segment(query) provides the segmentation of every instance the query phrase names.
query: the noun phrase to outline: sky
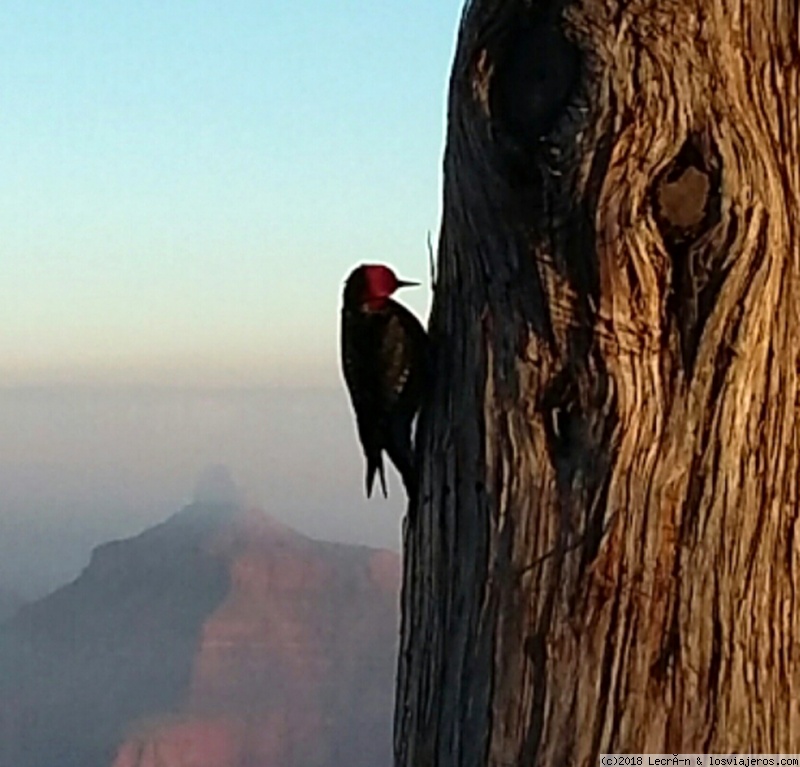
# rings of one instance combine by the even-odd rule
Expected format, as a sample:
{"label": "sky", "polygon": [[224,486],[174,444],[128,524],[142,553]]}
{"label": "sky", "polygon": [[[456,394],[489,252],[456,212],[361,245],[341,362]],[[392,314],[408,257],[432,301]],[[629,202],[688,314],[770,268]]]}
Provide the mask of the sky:
{"label": "sky", "polygon": [[[6,384],[98,382],[234,385],[333,383],[335,372],[339,294],[344,277],[359,261],[387,261],[406,277],[427,280],[427,232],[437,233],[446,85],[461,1],[372,1],[207,0],[94,0],[87,2],[4,0],[0,14],[0,92],[4,95],[0,129],[0,232],[0,373]],[[427,291],[403,297],[420,315],[428,311]]]}
{"label": "sky", "polygon": [[338,367],[338,314],[342,283],[352,267],[363,261],[382,261],[424,286],[401,297],[424,320],[429,308],[427,234],[436,242],[439,222],[446,91],[462,0],[307,0],[302,3],[286,0],[87,0],[4,0],[0,9],[0,169],[0,578],[0,584],[33,596],[77,574],[93,544],[138,532],[175,512],[190,497],[194,478],[209,464],[224,463],[254,503],[306,533],[322,537],[398,548],[404,495],[392,473],[389,500],[363,498],[363,462]]}

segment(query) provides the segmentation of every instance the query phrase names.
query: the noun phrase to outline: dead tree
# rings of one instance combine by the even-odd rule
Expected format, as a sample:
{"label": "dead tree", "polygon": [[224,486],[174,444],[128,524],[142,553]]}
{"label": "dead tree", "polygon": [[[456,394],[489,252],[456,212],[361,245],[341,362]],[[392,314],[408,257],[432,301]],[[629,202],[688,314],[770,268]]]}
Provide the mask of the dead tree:
{"label": "dead tree", "polygon": [[800,439],[798,389],[800,326],[800,2],[794,0],[473,0],[464,11],[451,78],[442,228],[431,333],[435,349],[434,382],[418,428],[419,493],[406,529],[403,619],[395,729],[396,767],[554,767],[595,764],[601,752],[800,752]]}

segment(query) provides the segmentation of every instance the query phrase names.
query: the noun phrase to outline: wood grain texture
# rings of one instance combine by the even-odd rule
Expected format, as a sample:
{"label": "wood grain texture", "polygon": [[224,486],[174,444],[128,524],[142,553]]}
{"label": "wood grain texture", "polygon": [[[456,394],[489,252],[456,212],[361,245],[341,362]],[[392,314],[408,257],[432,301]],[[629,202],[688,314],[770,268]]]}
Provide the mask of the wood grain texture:
{"label": "wood grain texture", "polygon": [[464,11],[451,78],[438,276],[430,329],[435,351],[435,385],[420,417],[417,446],[422,482],[405,538],[403,621],[397,697],[395,750],[397,767],[548,767],[596,764],[600,752],[800,752],[800,607],[798,603],[800,490],[800,4],[795,0],[473,0]]}

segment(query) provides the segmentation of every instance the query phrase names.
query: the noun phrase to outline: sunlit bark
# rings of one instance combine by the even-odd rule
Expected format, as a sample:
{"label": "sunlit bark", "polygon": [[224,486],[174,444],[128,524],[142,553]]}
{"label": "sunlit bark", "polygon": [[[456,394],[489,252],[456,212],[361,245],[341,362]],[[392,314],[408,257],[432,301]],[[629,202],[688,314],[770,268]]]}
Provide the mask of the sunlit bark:
{"label": "sunlit bark", "polygon": [[419,422],[420,494],[406,531],[402,637],[396,713],[397,767],[594,765],[600,752],[800,752],[800,544],[798,527],[800,464],[800,13],[797,0],[474,0],[465,11],[451,80],[442,231],[431,333],[435,347],[435,385]]}

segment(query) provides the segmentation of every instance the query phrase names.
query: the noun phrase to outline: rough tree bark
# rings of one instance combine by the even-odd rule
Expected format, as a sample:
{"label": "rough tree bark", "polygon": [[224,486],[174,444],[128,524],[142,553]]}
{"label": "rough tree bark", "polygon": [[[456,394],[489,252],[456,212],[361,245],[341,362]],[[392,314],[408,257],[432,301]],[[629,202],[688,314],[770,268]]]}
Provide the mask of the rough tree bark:
{"label": "rough tree bark", "polygon": [[443,216],[431,333],[435,348],[435,381],[417,431],[422,484],[406,529],[402,632],[395,734],[397,767],[592,765],[601,752],[800,752],[800,578],[798,377],[800,334],[800,15],[796,0],[473,0],[464,11],[451,79]]}

